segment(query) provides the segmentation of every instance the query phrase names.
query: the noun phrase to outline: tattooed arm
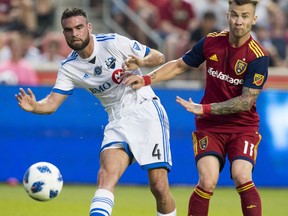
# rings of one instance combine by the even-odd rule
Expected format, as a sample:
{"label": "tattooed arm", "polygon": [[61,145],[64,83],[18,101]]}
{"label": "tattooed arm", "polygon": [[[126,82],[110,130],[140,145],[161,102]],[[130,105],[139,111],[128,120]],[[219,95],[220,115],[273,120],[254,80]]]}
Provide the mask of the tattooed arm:
{"label": "tattooed arm", "polygon": [[242,112],[250,110],[253,105],[256,101],[261,91],[261,89],[254,89],[246,87],[243,87],[242,92],[243,93],[239,96],[223,102],[217,103],[212,103],[211,106],[211,114],[228,114]]}
{"label": "tattooed arm", "polygon": [[[241,95],[223,102],[207,104],[205,105],[194,103],[190,97],[189,101],[185,100],[180,97],[177,97],[176,101],[189,111],[195,114],[201,115],[205,113],[209,113],[215,115],[220,115],[236,113],[242,112],[250,110],[253,105],[256,101],[261,91],[261,89],[254,89],[246,87],[243,87]],[[208,106],[209,108],[206,107]]]}

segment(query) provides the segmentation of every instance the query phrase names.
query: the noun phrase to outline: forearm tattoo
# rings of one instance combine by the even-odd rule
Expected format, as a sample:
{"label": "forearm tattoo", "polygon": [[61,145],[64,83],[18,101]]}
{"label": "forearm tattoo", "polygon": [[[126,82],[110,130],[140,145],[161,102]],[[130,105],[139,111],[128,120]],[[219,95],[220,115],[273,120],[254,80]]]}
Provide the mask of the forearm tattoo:
{"label": "forearm tattoo", "polygon": [[151,80],[152,79],[155,79],[156,77],[156,72],[152,72],[150,75]]}
{"label": "forearm tattoo", "polygon": [[211,106],[211,114],[216,114],[220,115],[227,114],[237,113],[250,110],[253,105],[256,101],[261,91],[262,90],[257,89],[253,89],[245,87],[243,87],[242,94],[239,96],[223,102],[217,103],[212,103]]}

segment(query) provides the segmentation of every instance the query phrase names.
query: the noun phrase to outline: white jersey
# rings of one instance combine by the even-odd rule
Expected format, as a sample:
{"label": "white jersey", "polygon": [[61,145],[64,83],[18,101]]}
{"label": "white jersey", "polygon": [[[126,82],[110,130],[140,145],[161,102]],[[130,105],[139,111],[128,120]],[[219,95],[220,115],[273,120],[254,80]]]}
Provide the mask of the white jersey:
{"label": "white jersey", "polygon": [[58,70],[58,76],[53,91],[63,94],[72,94],[73,89],[78,86],[83,87],[99,99],[107,112],[110,120],[123,114],[133,109],[133,106],[144,100],[152,98],[156,96],[150,86],[146,86],[136,91],[122,83],[123,78],[128,75],[128,73],[141,75],[140,69],[134,70],[135,71],[124,72],[122,68],[124,60],[131,54],[142,58],[150,52],[149,48],[135,40],[131,40],[123,36],[113,33],[115,34],[105,34],[93,35],[94,45],[94,49],[92,54],[89,58],[83,59],[74,51],[69,55],[67,59],[61,62],[62,67]]}
{"label": "white jersey", "polygon": [[[134,90],[122,83],[123,78],[129,74],[122,69],[124,61],[131,54],[142,58],[150,52],[149,48],[143,45],[138,42],[116,34],[104,34],[100,35],[93,35],[94,45],[93,55],[86,59],[82,59],[74,50],[66,60],[62,61],[62,66],[58,72],[58,76],[53,91],[63,94],[72,94],[73,89],[77,86],[83,87],[99,99],[107,112],[109,117],[109,121],[105,128],[101,151],[111,148],[123,148],[131,159],[131,161],[136,160],[143,169],[150,169],[164,167],[170,171],[172,164],[169,137],[169,122],[166,112],[159,99],[155,96],[154,92],[150,86],[143,87],[138,90]],[[140,69],[128,73],[141,75]]]}

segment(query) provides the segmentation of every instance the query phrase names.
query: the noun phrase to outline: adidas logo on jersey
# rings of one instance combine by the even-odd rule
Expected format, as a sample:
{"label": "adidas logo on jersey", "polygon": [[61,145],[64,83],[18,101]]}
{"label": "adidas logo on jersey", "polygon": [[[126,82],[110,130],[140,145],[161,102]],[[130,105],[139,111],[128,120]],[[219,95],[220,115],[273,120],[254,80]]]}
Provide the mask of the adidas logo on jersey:
{"label": "adidas logo on jersey", "polygon": [[213,61],[217,61],[218,63],[218,58],[216,54],[212,55],[209,59]]}
{"label": "adidas logo on jersey", "polygon": [[85,73],[83,77],[83,79],[89,79],[90,77],[91,76]]}

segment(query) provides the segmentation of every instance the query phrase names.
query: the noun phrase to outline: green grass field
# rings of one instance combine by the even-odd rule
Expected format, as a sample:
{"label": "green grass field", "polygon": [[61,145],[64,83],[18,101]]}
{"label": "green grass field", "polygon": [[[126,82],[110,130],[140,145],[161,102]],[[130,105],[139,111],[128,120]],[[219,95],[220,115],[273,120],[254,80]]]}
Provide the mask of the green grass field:
{"label": "green grass field", "polygon": [[[39,202],[35,201],[28,196],[21,185],[15,186],[9,186],[5,184],[0,184],[0,215],[3,216],[88,216],[89,209],[91,200],[95,190],[95,186],[87,185],[64,185],[63,189],[60,195],[53,200],[46,202]],[[121,185],[116,188],[115,195],[115,204],[112,216],[156,216],[154,199],[151,194],[148,187],[142,186],[127,186]],[[211,200],[210,211],[210,216],[241,216],[240,202],[238,194],[233,188],[217,188]],[[263,216],[288,216],[288,188],[282,189],[258,188],[262,197],[263,211]],[[178,216],[186,216],[186,212],[188,200],[193,187],[177,187],[173,186],[171,189],[177,205]]]}

